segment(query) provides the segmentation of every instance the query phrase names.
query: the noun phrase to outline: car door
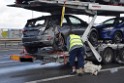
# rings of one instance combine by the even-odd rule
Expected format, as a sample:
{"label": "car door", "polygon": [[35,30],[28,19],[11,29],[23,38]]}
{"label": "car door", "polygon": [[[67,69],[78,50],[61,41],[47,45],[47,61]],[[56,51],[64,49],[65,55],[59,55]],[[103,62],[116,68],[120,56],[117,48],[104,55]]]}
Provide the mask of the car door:
{"label": "car door", "polygon": [[120,18],[119,21],[119,23],[117,27],[118,29],[116,30],[120,30],[122,33],[123,37],[124,37],[123,33],[124,35],[124,18]]}
{"label": "car door", "polygon": [[82,35],[86,29],[88,25],[87,24],[87,23],[78,18],[73,16],[70,16],[68,17],[71,25],[71,32],[79,35]]}
{"label": "car door", "polygon": [[62,28],[60,28],[62,33],[65,37],[66,38],[70,32],[71,25],[70,24],[68,21],[67,17],[65,16],[63,20]]}

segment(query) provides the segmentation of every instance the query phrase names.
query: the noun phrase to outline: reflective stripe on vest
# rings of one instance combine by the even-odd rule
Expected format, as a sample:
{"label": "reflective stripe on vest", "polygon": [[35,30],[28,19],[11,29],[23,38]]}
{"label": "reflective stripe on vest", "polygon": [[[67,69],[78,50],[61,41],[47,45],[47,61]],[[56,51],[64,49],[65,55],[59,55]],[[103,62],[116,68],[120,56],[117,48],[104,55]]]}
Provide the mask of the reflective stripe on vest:
{"label": "reflective stripe on vest", "polygon": [[80,36],[72,34],[71,36],[70,34],[70,50],[73,46],[78,45],[82,45],[83,47],[83,44],[81,40]]}

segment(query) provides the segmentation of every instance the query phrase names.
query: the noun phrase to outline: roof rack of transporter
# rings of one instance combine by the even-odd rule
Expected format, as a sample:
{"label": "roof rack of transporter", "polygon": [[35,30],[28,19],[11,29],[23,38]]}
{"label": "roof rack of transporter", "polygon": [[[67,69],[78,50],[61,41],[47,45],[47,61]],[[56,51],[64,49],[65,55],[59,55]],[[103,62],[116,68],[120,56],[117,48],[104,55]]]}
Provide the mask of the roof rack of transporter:
{"label": "roof rack of transporter", "polygon": [[[85,2],[79,1],[75,0],[77,1],[65,0],[16,0],[15,4],[7,5],[13,7],[17,7],[26,9],[36,11],[43,12],[47,12],[53,14],[60,13],[61,15],[61,10],[63,6],[64,3],[66,7],[65,13],[68,14],[81,14],[90,15],[94,15],[94,11],[97,11],[97,15],[110,16],[116,16],[122,13],[124,13],[124,6],[119,4],[113,4],[109,5],[104,3],[103,4],[92,2]],[[17,2],[17,1],[21,1],[22,2]]]}

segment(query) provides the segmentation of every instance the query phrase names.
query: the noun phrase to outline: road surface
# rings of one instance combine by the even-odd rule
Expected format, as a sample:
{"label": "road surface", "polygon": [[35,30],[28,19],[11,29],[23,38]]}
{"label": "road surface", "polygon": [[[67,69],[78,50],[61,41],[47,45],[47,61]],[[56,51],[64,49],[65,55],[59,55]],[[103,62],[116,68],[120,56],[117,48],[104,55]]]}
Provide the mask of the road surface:
{"label": "road surface", "polygon": [[123,80],[124,74],[124,65],[120,65],[115,63],[106,65],[102,65],[103,67],[103,68],[99,74],[97,75],[99,76],[94,76],[90,74],[85,74],[81,77],[77,76],[70,76],[69,74],[71,70],[71,69],[68,64],[66,65],[61,64],[56,62],[46,63],[48,64],[42,64],[42,62],[37,60],[34,62],[33,63],[29,62],[22,63],[17,61],[14,61],[10,60],[10,55],[13,54],[18,54],[19,56],[21,49],[11,49],[7,50],[3,49],[5,50],[0,50],[0,83],[124,83],[124,78]]}

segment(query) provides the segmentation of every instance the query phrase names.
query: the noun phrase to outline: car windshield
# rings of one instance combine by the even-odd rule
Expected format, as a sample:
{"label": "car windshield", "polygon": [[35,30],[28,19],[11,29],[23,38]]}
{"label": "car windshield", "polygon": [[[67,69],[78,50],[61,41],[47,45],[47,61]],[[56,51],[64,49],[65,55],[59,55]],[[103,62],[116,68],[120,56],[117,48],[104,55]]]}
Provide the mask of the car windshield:
{"label": "car windshield", "polygon": [[111,25],[117,24],[121,24],[124,20],[123,18],[113,18],[115,19],[110,19],[106,21],[105,21],[101,24],[108,25],[113,24]]}
{"label": "car windshield", "polygon": [[110,19],[105,21],[101,24],[107,25],[110,24],[112,24],[114,23],[114,19]]}
{"label": "car windshield", "polygon": [[45,29],[45,25],[46,21],[47,20],[43,19],[38,20],[40,19],[36,20],[28,20],[27,25],[26,23],[26,28],[40,28],[43,32]]}

